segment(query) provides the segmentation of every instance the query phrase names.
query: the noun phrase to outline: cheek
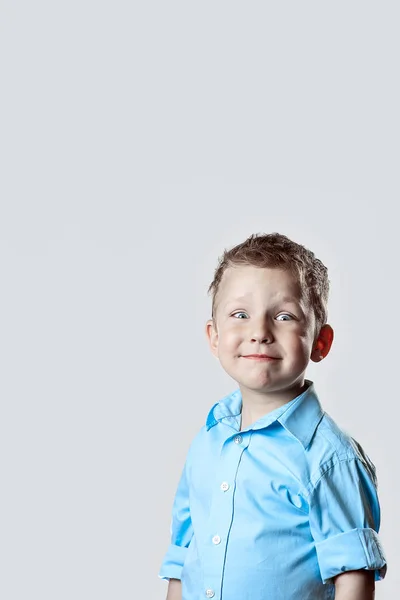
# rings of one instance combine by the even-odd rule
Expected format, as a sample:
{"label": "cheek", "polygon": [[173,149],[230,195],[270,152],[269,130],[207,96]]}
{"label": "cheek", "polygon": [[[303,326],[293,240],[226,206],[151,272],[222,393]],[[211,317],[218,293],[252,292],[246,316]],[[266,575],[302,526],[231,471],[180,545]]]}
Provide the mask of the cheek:
{"label": "cheek", "polygon": [[238,331],[234,329],[226,329],[220,333],[219,344],[219,349],[224,350],[232,349],[237,347],[241,340],[241,337]]}
{"label": "cheek", "polygon": [[297,329],[293,329],[291,330],[287,330],[276,336],[282,346],[291,351],[292,353],[297,354],[302,353],[306,347],[308,343],[308,338],[305,332],[301,330]]}
{"label": "cheek", "polygon": [[302,336],[296,336],[292,341],[292,350],[294,355],[300,360],[307,359],[311,350],[310,341],[307,335]]}

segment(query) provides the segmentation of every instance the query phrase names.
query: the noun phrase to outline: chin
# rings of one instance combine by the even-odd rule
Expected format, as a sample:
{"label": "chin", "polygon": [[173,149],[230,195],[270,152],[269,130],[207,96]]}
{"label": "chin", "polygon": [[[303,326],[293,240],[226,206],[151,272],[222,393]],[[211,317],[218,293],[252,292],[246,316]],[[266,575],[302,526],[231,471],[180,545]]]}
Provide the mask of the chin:
{"label": "chin", "polygon": [[273,391],[279,391],[282,387],[271,381],[267,381],[259,382],[252,380],[253,381],[236,380],[238,384],[254,391],[264,392]]}

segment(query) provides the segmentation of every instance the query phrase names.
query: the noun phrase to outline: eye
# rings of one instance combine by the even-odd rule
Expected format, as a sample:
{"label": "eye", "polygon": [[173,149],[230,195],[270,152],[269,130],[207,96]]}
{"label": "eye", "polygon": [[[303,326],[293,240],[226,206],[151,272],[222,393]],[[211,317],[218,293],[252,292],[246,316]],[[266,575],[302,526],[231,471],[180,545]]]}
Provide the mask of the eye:
{"label": "eye", "polygon": [[[246,315],[248,314],[243,311],[237,311],[237,312],[232,314],[233,317],[236,317],[236,315]],[[238,316],[237,318],[239,318]]]}
{"label": "eye", "polygon": [[[276,317],[276,320],[291,320],[294,318],[290,315],[285,313],[286,314],[281,314]],[[281,319],[281,317],[284,317],[284,319]]]}

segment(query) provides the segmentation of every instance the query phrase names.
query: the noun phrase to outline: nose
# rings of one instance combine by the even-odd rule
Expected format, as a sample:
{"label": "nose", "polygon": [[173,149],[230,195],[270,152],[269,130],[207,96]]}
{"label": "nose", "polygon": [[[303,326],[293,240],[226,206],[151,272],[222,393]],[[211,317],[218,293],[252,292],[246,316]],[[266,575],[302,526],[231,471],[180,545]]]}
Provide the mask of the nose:
{"label": "nose", "polygon": [[263,343],[271,343],[273,340],[273,335],[271,330],[266,319],[265,318],[257,321],[253,321],[254,325],[252,332],[251,340],[260,344]]}

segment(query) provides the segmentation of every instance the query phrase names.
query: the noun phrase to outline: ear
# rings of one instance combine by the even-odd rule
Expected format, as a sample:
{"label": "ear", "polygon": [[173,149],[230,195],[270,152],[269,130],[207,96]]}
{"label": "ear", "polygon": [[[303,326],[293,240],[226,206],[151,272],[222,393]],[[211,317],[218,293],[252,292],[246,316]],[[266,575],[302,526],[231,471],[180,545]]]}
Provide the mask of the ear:
{"label": "ear", "polygon": [[329,324],[325,324],[321,329],[317,339],[314,344],[312,352],[310,357],[313,362],[319,362],[326,357],[329,352],[331,348],[334,337],[334,332],[332,328]]}
{"label": "ear", "polygon": [[206,323],[205,330],[212,354],[218,358],[218,333],[213,319],[209,319]]}

